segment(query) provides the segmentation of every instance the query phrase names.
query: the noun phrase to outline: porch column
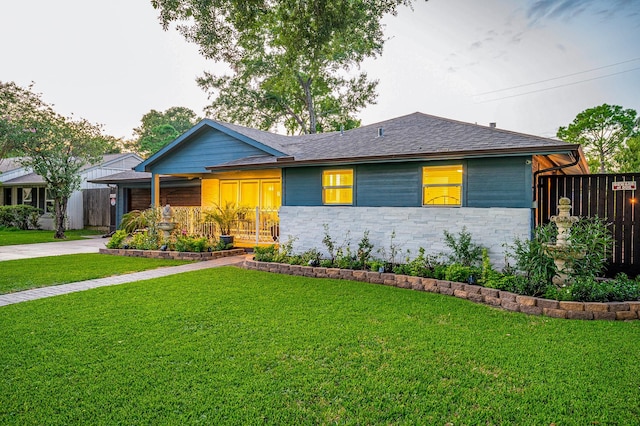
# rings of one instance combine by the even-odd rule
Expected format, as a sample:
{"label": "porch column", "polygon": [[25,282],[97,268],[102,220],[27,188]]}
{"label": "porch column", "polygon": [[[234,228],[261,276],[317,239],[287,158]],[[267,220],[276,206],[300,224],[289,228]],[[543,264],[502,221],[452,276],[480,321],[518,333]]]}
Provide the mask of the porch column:
{"label": "porch column", "polygon": [[160,175],[152,172],[151,187],[151,207],[159,207],[160,199]]}

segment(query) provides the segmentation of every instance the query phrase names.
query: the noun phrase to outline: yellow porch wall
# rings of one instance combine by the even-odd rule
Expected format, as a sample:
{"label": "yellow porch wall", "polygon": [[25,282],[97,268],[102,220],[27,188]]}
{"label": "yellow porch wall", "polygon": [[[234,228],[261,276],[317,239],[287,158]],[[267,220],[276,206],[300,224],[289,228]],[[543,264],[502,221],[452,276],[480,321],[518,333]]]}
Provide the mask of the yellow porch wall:
{"label": "yellow porch wall", "polygon": [[201,179],[201,207],[212,207],[219,202],[219,179]]}
{"label": "yellow porch wall", "polygon": [[[277,180],[281,183],[281,171],[278,169],[270,169],[268,170],[262,170],[235,172],[216,173],[211,175],[211,177],[203,178],[201,182],[201,202],[202,207],[212,207],[215,205],[220,203],[220,180],[236,180],[240,181],[245,180],[252,180],[256,179],[265,180],[272,179]],[[262,200],[263,204],[266,200]]]}

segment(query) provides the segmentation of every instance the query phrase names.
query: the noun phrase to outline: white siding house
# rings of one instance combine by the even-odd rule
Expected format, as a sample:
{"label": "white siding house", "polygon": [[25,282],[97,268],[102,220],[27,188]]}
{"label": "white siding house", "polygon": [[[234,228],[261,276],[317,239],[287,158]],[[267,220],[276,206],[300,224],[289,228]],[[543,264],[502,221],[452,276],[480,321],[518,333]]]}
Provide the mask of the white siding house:
{"label": "white siding house", "polygon": [[[20,159],[13,158],[0,161],[0,205],[6,205],[29,204],[42,209],[44,213],[39,222],[43,229],[53,229],[52,201],[48,196],[45,183],[42,177],[20,164]],[[144,160],[136,154],[126,153],[124,154],[110,154],[104,155],[102,160],[99,164],[87,166],[80,171],[82,180],[80,190],[74,192],[69,199],[67,207],[67,229],[80,229],[84,228],[83,197],[83,190],[92,189],[107,188],[109,185],[91,183],[88,181],[130,170]]]}

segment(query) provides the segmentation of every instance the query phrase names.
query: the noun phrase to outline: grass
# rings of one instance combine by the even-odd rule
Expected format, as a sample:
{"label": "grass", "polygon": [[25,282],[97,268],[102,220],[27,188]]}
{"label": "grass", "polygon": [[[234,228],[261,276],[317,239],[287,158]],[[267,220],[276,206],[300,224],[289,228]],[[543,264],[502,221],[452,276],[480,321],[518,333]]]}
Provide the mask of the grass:
{"label": "grass", "polygon": [[0,263],[1,272],[0,277],[0,294],[8,293],[42,287],[105,277],[147,270],[165,266],[175,266],[189,262],[165,259],[153,259],[106,255],[95,253],[91,254],[79,254],[4,261]]}
{"label": "grass", "polygon": [[0,228],[0,246],[38,243],[51,242],[78,240],[88,235],[99,235],[105,232],[90,230],[69,230],[65,231],[66,239],[62,240],[58,239],[54,239],[54,231],[36,230],[24,230]]}
{"label": "grass", "polygon": [[36,425],[41,424],[377,424],[534,425],[639,424],[640,416],[638,345],[640,338],[640,322],[571,321],[507,312],[447,296],[355,282],[278,275],[226,267],[82,292],[0,308],[0,424]]}

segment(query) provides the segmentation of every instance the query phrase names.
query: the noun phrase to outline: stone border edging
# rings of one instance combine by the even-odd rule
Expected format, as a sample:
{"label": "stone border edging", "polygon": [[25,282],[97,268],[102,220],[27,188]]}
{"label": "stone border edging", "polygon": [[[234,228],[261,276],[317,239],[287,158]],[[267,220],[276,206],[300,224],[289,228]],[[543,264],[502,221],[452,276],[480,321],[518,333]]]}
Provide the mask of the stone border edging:
{"label": "stone border edging", "polygon": [[496,289],[456,282],[388,273],[295,265],[245,260],[240,266],[246,269],[300,276],[322,278],[345,279],[410,289],[450,295],[461,298],[514,312],[520,312],[531,315],[542,315],[550,317],[568,319],[597,320],[631,320],[640,319],[640,301],[599,303],[595,302],[578,302],[550,300],[536,297],[524,296]]}
{"label": "stone border edging", "polygon": [[245,254],[245,249],[235,249],[210,252],[186,252],[168,251],[150,250],[128,249],[115,249],[99,248],[99,254],[105,254],[135,257],[181,260],[202,261],[212,260],[225,257],[236,256]]}

